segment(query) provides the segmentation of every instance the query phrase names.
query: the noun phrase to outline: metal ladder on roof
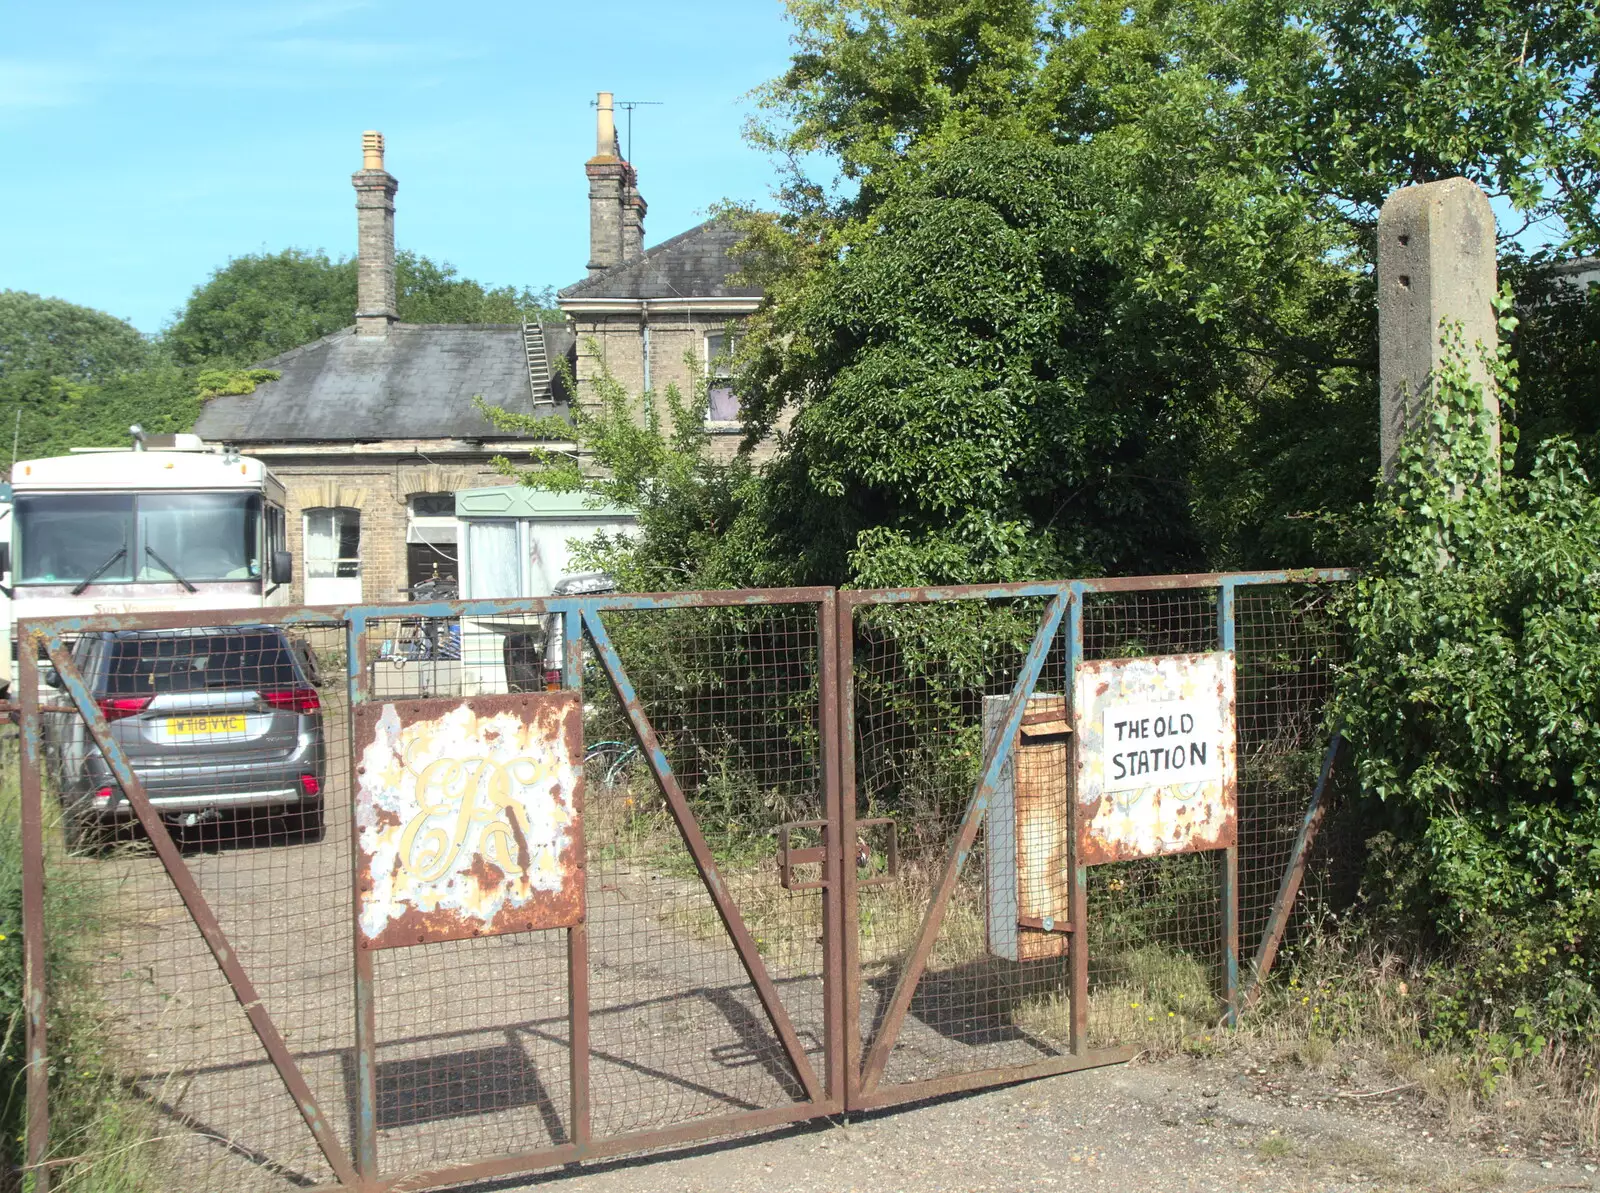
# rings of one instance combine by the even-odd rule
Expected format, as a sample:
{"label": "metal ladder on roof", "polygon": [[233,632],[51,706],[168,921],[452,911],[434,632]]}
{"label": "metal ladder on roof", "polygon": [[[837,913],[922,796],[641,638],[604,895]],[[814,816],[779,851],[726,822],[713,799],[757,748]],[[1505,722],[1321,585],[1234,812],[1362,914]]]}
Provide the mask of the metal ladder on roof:
{"label": "metal ladder on roof", "polygon": [[541,324],[537,320],[522,322],[522,336],[532,399],[535,404],[553,404],[552,377],[547,348]]}

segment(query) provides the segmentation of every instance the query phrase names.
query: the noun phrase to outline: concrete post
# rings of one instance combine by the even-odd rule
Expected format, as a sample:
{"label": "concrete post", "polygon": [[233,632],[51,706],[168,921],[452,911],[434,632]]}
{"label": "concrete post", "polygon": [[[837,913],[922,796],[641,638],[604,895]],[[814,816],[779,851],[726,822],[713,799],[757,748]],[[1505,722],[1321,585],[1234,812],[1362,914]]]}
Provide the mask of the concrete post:
{"label": "concrete post", "polygon": [[358,293],[356,319],[357,333],[364,335],[384,335],[397,318],[395,271],[394,201],[398,183],[384,168],[384,145],[381,133],[370,131],[363,133],[364,168],[351,176],[357,195],[358,231]]}
{"label": "concrete post", "polygon": [[1401,438],[1416,422],[1422,398],[1429,390],[1442,357],[1441,319],[1460,322],[1474,378],[1483,384],[1494,442],[1498,448],[1498,402],[1479,357],[1480,348],[1493,352],[1498,344],[1498,324],[1492,301],[1497,291],[1496,224],[1486,195],[1470,180],[1459,177],[1397,190],[1385,201],[1379,216],[1377,266],[1380,343],[1381,454],[1385,480],[1394,478]]}

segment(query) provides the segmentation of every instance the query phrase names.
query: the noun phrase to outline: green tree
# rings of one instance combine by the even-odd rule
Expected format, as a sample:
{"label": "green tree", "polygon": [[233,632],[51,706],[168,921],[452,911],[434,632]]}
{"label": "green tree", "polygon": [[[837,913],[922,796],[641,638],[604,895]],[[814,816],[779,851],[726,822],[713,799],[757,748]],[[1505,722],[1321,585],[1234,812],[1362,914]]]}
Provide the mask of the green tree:
{"label": "green tree", "polygon": [[[760,90],[770,120],[754,130],[758,141],[783,155],[799,194],[823,195],[803,171],[821,155],[871,203],[918,146],[973,134],[1008,137],[1034,132],[1068,142],[1124,132],[1133,124],[1154,132],[1173,117],[1172,99],[1194,100],[1191,125],[1223,136],[1208,148],[1236,156],[1241,184],[1264,165],[1284,184],[1341,202],[1344,216],[1369,227],[1383,198],[1397,186],[1464,174],[1534,218],[1554,220],[1571,248],[1600,245],[1600,82],[1591,68],[1600,44],[1600,16],[1588,5],[1529,6],[1506,0],[1133,0],[787,0],[797,48],[789,70]],[[1163,148],[1191,153],[1207,150],[1203,140],[1162,138]]]}
{"label": "green tree", "polygon": [[[1370,269],[1377,205],[1393,186],[1464,173],[1575,248],[1591,245],[1599,147],[1590,63],[1600,48],[1596,16],[1568,5],[1527,12],[1497,0],[1448,5],[1391,0],[1375,5],[1245,0],[1006,0],[791,0],[798,49],[790,69],[761,93],[771,119],[754,136],[788,163],[782,210],[774,220],[748,216],[747,269],[772,295],[745,349],[743,384],[757,434],[792,416],[794,431],[776,468],[773,539],[798,578],[912,580],[937,556],[942,579],[999,577],[1040,567],[1141,569],[1204,556],[1218,565],[1349,562],[1357,555],[1352,512],[1371,495],[1376,466],[1375,319]],[[913,215],[917,201],[950,204],[982,186],[976,175],[1049,148],[1071,154],[1033,160],[1080,213],[1047,232],[1030,213],[1002,220],[1048,255],[1048,238],[1065,236],[1082,267],[1013,278],[1027,318],[1002,325],[975,307],[1000,289],[993,257],[949,215]],[[1065,505],[1028,511],[1030,497],[1048,494],[1074,443],[1082,450]],[[894,337],[939,370],[932,384],[892,360]],[[966,253],[941,254],[939,237],[914,235],[917,221],[941,221]],[[1092,460],[1124,481],[1122,505],[1084,472]],[[1059,435],[1059,451],[1014,451],[999,441],[1016,434],[1024,442]],[[919,460],[912,447],[935,425],[956,433]],[[1037,396],[1016,405],[1018,367]],[[975,466],[961,481],[927,463]],[[1056,426],[1030,420],[1052,402]]]}
{"label": "green tree", "polygon": [[478,323],[517,323],[527,319],[561,320],[565,318],[556,306],[553,288],[536,291],[526,287],[519,289],[510,286],[486,288],[476,281],[460,278],[455,267],[447,263],[436,264],[427,258],[402,250],[396,258],[397,309],[402,322],[445,324]]}
{"label": "green tree", "polygon": [[61,300],[15,290],[0,291],[0,378],[31,370],[77,381],[102,381],[147,364],[153,359],[150,342],[132,326],[108,314]]}
{"label": "green tree", "polygon": [[183,364],[250,365],[316,339],[353,323],[356,304],[356,276],[353,262],[334,262],[325,253],[288,249],[278,253],[243,255],[216,270],[208,281],[196,288],[165,337],[176,359]]}
{"label": "green tree", "polygon": [[[152,435],[191,431],[202,405],[192,371],[166,365],[125,373],[100,385],[74,381],[35,370],[0,377],[0,439],[7,459],[26,459],[65,454],[77,446],[129,446],[128,427],[136,422]],[[10,456],[13,431],[18,442],[15,457]]]}
{"label": "green tree", "polygon": [[[353,324],[357,300],[357,263],[352,259],[334,261],[324,253],[290,249],[274,254],[244,255],[217,269],[206,283],[197,287],[165,337],[179,363],[240,367],[254,364]],[[473,280],[460,278],[455,268],[403,250],[396,256],[396,301],[400,320],[411,323],[510,323],[541,316],[552,319],[553,292],[504,287],[489,290]]]}

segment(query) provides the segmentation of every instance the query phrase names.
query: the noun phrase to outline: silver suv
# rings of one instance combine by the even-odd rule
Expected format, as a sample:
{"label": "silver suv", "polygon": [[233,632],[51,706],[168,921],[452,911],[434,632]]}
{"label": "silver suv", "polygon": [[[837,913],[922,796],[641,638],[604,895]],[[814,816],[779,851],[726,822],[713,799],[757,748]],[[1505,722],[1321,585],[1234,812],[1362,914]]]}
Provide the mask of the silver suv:
{"label": "silver suv", "polygon": [[[312,654],[277,626],[256,626],[84,634],[74,645],[74,661],[156,809],[169,821],[192,825],[227,810],[269,808],[287,813],[292,828],[305,835],[321,836],[325,749],[322,711]],[[46,743],[59,785],[69,843],[85,843],[106,827],[132,818],[132,810],[81,717],[49,717]],[[60,687],[60,677],[47,671],[46,681]]]}

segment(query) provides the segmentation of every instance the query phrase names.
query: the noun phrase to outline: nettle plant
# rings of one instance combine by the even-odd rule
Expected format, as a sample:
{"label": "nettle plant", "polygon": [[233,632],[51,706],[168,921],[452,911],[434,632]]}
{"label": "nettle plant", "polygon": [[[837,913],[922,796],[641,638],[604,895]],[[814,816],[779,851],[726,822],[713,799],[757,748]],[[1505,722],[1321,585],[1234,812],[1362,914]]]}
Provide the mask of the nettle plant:
{"label": "nettle plant", "polygon": [[[1474,381],[1459,328],[1444,328],[1448,360],[1423,404],[1426,417],[1403,445],[1398,474],[1376,503],[1376,560],[1347,597],[1353,647],[1337,702],[1363,787],[1381,824],[1370,843],[1367,897],[1396,925],[1414,932],[1436,962],[1432,1027],[1441,1035],[1483,1031],[1521,1048],[1542,1046],[1547,1033],[1591,1032],[1600,1021],[1600,496],[1569,439],[1546,441],[1526,477],[1513,476],[1514,431],[1495,450],[1481,383]],[[1505,349],[1484,358],[1490,386],[1507,412],[1515,386],[1514,365]],[[1502,329],[1514,328],[1508,291],[1499,303]]]}

